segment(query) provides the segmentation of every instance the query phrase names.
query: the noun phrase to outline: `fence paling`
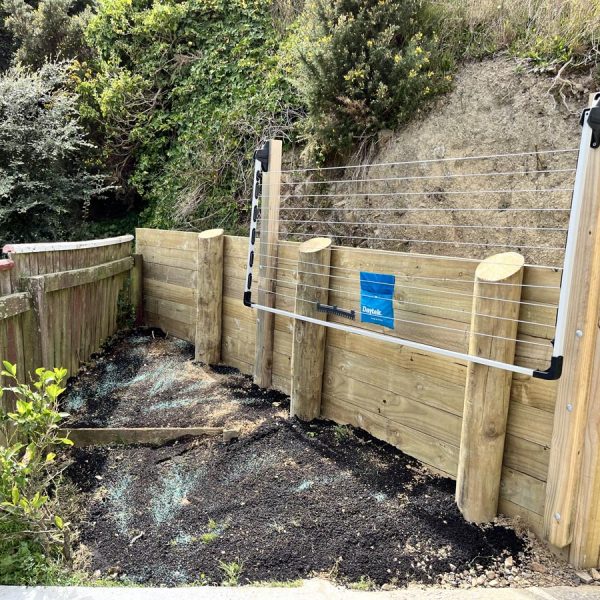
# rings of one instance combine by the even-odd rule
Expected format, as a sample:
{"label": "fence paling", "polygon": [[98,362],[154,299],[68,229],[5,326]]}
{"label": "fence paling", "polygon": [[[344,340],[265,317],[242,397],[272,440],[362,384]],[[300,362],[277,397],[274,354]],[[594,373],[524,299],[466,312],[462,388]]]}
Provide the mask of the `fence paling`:
{"label": "fence paling", "polygon": [[[11,282],[18,282],[19,290],[4,296],[0,295],[0,358],[11,360],[15,356],[20,374],[25,374],[42,365],[48,368],[64,366],[72,376],[77,372],[79,365],[100,348],[102,342],[117,330],[117,306],[120,292],[134,264],[130,249],[132,235],[113,239],[85,242],[33,245],[9,245],[4,248],[11,254]],[[6,261],[0,261],[0,279],[5,280]]]}

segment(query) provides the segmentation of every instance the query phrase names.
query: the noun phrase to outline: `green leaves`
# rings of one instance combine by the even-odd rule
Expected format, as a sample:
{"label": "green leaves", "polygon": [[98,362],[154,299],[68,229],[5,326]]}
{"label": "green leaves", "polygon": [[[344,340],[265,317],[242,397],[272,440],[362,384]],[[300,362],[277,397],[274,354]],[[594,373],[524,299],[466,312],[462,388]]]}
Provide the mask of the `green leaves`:
{"label": "green leaves", "polygon": [[418,0],[313,0],[307,3],[299,28],[297,44],[289,48],[292,77],[308,106],[309,114],[305,124],[308,134],[325,158],[341,157],[361,140],[367,139],[381,129],[392,129],[409,119],[428,98],[448,87],[445,59],[433,28],[429,5]]}
{"label": "green leaves", "polygon": [[17,369],[16,365],[14,365],[7,361],[2,361],[5,370],[1,371],[1,375],[16,378],[17,373]]}
{"label": "green leaves", "polygon": [[[0,208],[1,233],[0,246],[5,242],[10,242],[65,239],[72,236],[76,225],[80,225],[84,204],[92,198],[101,196],[106,189],[105,177],[98,174],[89,160],[94,151],[80,122],[77,95],[69,90],[69,65],[48,63],[42,66],[38,72],[21,67],[14,67],[0,74]],[[6,373],[11,370],[5,365]]]}
{"label": "green leaves", "polygon": [[191,0],[155,2],[144,0],[132,4],[124,0],[100,0],[98,13],[91,22],[86,35],[102,56],[100,71],[91,83],[102,117],[101,125],[107,133],[107,154],[116,156],[120,173],[124,159],[132,168],[128,182],[150,205],[143,217],[149,225],[168,228],[183,223],[200,227],[237,226],[251,175],[252,151],[267,134],[287,134],[293,100],[292,88],[279,73],[275,60],[281,39],[274,30],[271,13],[259,0]]}
{"label": "green leaves", "polygon": [[[4,534],[8,533],[9,544],[15,545],[13,540],[25,537],[30,545],[45,549],[38,559],[42,565],[51,555],[62,551],[64,540],[63,529],[68,526],[59,515],[59,490],[61,483],[60,474],[62,469],[59,448],[73,445],[72,441],[65,437],[59,437],[57,425],[62,417],[57,411],[57,399],[64,390],[60,383],[67,377],[67,371],[63,368],[50,370],[40,368],[35,371],[36,381],[29,385],[19,382],[15,366],[4,361],[4,376],[10,376],[14,381],[14,386],[2,388],[16,396],[15,411],[7,414],[0,411],[0,437],[5,445],[0,445],[0,555],[5,556]],[[0,573],[13,569],[15,565],[6,563],[4,567],[0,563]],[[24,550],[25,555],[31,550],[29,545]]]}

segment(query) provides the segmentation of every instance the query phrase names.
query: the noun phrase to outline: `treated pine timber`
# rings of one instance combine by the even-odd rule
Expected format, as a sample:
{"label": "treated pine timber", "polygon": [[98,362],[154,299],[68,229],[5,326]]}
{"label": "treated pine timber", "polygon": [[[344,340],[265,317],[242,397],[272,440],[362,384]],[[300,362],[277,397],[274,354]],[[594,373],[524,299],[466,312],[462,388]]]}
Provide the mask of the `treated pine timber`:
{"label": "treated pine timber", "polygon": [[[261,212],[261,241],[258,265],[259,265],[257,302],[267,307],[274,307],[277,275],[277,256],[278,250],[282,146],[282,142],[278,140],[269,140],[269,148],[268,171],[263,174]],[[254,370],[254,383],[260,387],[265,388],[271,386],[273,353],[274,314],[259,309],[257,317],[257,325]]]}
{"label": "treated pine timber", "polygon": [[[600,405],[600,361],[600,336],[596,329],[595,333],[596,343],[594,351],[594,363],[592,380],[590,388],[592,395],[590,399],[586,424],[582,462],[580,491],[575,505],[573,537],[570,547],[569,561],[578,568],[598,567],[600,563]],[[596,322],[600,325],[600,313]]]}
{"label": "treated pine timber", "polygon": [[[600,395],[597,385],[600,368],[600,352],[598,348],[598,329],[600,305],[600,149],[589,149],[584,169],[583,198],[580,220],[580,227],[574,254],[573,281],[567,317],[563,371],[558,384],[544,517],[545,536],[551,544],[560,548],[573,542],[571,561],[577,567],[599,566],[600,520],[598,513],[600,498],[597,472],[599,463],[600,443],[598,415],[600,411]],[[591,130],[585,125],[586,144],[591,138]]]}
{"label": "treated pine timber", "polygon": [[[492,521],[497,514],[512,376],[511,372],[474,363],[468,363],[456,491],[456,501],[465,519],[471,522],[480,523]],[[511,364],[514,358],[524,260],[521,255],[512,252],[495,255],[483,261],[476,269],[469,354]]]}
{"label": "treated pine timber", "polygon": [[189,436],[198,437],[212,437],[223,436],[228,441],[238,436],[238,431],[230,430],[221,427],[153,428],[147,428],[87,428],[65,429],[59,431],[59,435],[68,436],[76,446],[87,446],[121,444],[142,444],[159,445]]}
{"label": "treated pine timber", "polygon": [[134,254],[133,257],[134,262],[132,271],[131,272],[131,303],[133,307],[135,318],[135,324],[138,326],[143,324],[143,256],[140,254]]}
{"label": "treated pine timber", "polygon": [[223,229],[212,229],[200,233],[197,240],[198,264],[196,300],[197,306],[195,342],[195,359],[209,365],[219,363],[221,354],[223,269],[223,243],[224,233]]}
{"label": "treated pine timber", "polygon": [[[326,335],[326,327],[295,319],[294,324],[291,363],[291,392],[290,415],[308,421],[318,418],[320,414]],[[328,304],[328,298],[331,240],[327,238],[315,238],[305,242],[300,246],[298,260],[295,314],[327,320],[327,313],[317,312],[317,303]]]}

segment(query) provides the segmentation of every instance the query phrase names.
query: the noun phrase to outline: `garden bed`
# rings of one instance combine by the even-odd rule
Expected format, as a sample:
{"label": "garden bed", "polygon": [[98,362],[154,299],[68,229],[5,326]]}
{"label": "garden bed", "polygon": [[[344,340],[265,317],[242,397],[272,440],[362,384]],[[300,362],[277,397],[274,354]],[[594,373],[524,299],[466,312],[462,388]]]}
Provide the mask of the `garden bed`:
{"label": "garden bed", "polygon": [[468,586],[496,581],[496,585],[524,585],[536,579],[553,583],[572,583],[571,570],[535,554],[530,537],[502,524],[480,527],[465,523],[454,503],[454,481],[427,473],[417,461],[359,431],[323,422],[308,425],[288,418],[289,399],[282,394],[255,388],[250,379],[227,367],[212,369],[193,362],[193,346],[148,329],[120,336],[71,383],[62,405],[72,414],[68,427],[214,426],[240,430],[240,439],[225,443],[217,438],[186,439],[158,447],[144,446],[74,448],[68,474],[85,495],[86,512],[80,523],[79,562],[91,573],[145,583],[170,585],[233,582],[239,566],[238,582],[291,581],[322,573],[348,583],[394,584],[447,582]]}

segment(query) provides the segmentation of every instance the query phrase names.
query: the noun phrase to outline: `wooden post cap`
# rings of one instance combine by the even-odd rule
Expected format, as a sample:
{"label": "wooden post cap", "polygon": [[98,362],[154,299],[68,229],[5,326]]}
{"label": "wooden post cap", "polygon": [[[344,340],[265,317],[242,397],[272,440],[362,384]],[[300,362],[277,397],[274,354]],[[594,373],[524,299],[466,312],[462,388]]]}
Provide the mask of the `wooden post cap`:
{"label": "wooden post cap", "polygon": [[486,282],[496,282],[504,280],[516,274],[524,267],[525,260],[522,255],[515,252],[508,252],[494,255],[483,260],[478,266],[475,273],[476,279]]}
{"label": "wooden post cap", "polygon": [[199,234],[199,238],[205,239],[218,237],[224,235],[224,229],[220,228],[215,228],[217,229],[212,229],[203,231]]}
{"label": "wooden post cap", "polygon": [[299,247],[299,253],[311,253],[318,252],[327,248],[331,246],[332,240],[329,238],[321,237],[313,238],[302,243]]}

